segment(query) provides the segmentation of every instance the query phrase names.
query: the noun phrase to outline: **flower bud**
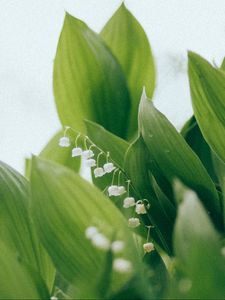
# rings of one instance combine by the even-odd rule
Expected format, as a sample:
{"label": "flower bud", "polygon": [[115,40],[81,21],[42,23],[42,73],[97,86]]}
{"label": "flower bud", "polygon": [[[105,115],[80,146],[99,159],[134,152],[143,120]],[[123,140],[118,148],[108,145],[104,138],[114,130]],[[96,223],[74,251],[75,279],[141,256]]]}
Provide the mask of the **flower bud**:
{"label": "flower bud", "polygon": [[125,245],[123,241],[121,241],[117,240],[119,241],[114,241],[111,245],[112,252],[116,254],[117,253],[121,252],[123,250]]}
{"label": "flower bud", "polygon": [[128,208],[134,206],[135,206],[135,199],[132,197],[126,197],[123,202],[123,206],[124,208]]}
{"label": "flower bud", "polygon": [[154,250],[154,244],[150,242],[143,244],[143,248],[146,253],[149,253]]}
{"label": "flower bud", "polygon": [[105,172],[106,173],[110,173],[114,170],[116,169],[116,168],[113,163],[106,163],[106,165],[105,163],[103,167]]}
{"label": "flower bud", "polygon": [[99,249],[102,250],[109,250],[110,248],[110,242],[103,234],[99,233],[95,234],[92,238],[91,241],[93,245],[94,246]]}
{"label": "flower bud", "polygon": [[103,168],[101,167],[96,168],[94,170],[94,174],[95,178],[100,177],[102,177],[105,173]]}
{"label": "flower bud", "polygon": [[139,226],[140,224],[140,220],[137,218],[129,218],[128,221],[128,226],[132,228],[135,228]]}
{"label": "flower bud", "polygon": [[76,147],[72,149],[72,157],[82,156],[80,155],[82,155],[82,149],[78,147]]}
{"label": "flower bud", "polygon": [[94,156],[94,152],[91,150],[86,150],[82,152],[82,156],[84,159],[88,159]]}
{"label": "flower bud", "polygon": [[85,235],[87,239],[92,239],[94,235],[98,233],[98,228],[94,226],[91,226],[87,227],[85,231]]}
{"label": "flower bud", "polygon": [[59,146],[62,147],[69,147],[70,145],[70,139],[67,137],[61,137],[59,140]]}
{"label": "flower bud", "polygon": [[113,265],[113,269],[119,273],[127,273],[131,271],[132,267],[132,266],[131,262],[122,258],[116,258],[115,260],[114,258]]}

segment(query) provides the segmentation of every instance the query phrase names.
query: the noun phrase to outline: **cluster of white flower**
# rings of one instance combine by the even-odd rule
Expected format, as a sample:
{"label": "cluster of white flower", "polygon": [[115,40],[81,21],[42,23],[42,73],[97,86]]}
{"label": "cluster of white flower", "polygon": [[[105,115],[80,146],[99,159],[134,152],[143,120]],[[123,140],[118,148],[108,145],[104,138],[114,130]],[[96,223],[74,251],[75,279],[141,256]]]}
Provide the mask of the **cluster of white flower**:
{"label": "cluster of white flower", "polygon": [[[123,251],[125,247],[125,243],[123,241],[119,240],[114,241],[111,243],[110,241],[104,234],[100,233],[98,228],[94,226],[91,226],[86,228],[85,233],[86,238],[90,240],[93,246],[100,250],[109,251],[111,248],[111,250],[114,254],[118,254],[122,252]],[[118,272],[121,273],[127,273],[131,271],[132,269],[132,263],[129,261],[125,259],[121,258],[115,258],[113,261],[113,269]]]}

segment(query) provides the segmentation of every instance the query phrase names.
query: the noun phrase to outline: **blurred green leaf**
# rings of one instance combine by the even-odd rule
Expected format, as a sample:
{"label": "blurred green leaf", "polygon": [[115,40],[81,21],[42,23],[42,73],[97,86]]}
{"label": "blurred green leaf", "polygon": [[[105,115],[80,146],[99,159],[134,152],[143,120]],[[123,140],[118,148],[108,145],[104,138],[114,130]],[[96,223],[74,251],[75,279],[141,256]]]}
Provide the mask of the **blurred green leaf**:
{"label": "blurred green leaf", "polygon": [[108,130],[122,137],[126,137],[128,123],[128,119],[130,108],[130,100],[125,78],[120,66],[110,51],[105,45],[102,39],[96,34],[83,22],[73,17],[67,13],[65,19],[58,45],[54,66],[54,91],[56,103],[60,119],[63,125],[68,125],[79,131],[84,132],[85,128],[82,120],[85,118],[92,120],[102,125]]}
{"label": "blurred green leaf", "polygon": [[50,260],[46,252],[43,248],[38,239],[33,226],[29,208],[30,188],[28,181],[21,175],[2,161],[0,164],[0,236],[2,241],[16,254],[20,257],[20,259],[29,265],[42,275],[48,286],[51,290],[54,278],[54,269]]}
{"label": "blurred green leaf", "polygon": [[225,132],[225,103],[224,99],[225,91],[225,75],[223,71],[215,68],[200,56],[192,52],[189,52],[189,78],[192,101],[195,116],[202,133],[205,139],[209,145],[224,162],[225,160],[225,138],[224,140]]}
{"label": "blurred green leaf", "polygon": [[213,181],[217,183],[218,181],[214,168],[213,162],[212,159],[211,150],[209,146],[206,142],[201,132],[194,116],[192,116],[186,123],[182,129],[181,132],[186,141],[192,149],[198,156],[213,180]]}
{"label": "blurred green leaf", "polygon": [[5,245],[1,240],[0,242],[0,249],[1,247],[0,256],[0,266],[1,264],[0,273],[0,299],[50,299],[48,291],[40,275],[26,265],[21,263],[11,249]]}
{"label": "blurred green leaf", "polygon": [[222,64],[220,68],[225,71],[225,59],[224,57]]}
{"label": "blurred green leaf", "polygon": [[191,149],[180,134],[176,130],[163,114],[158,111],[148,99],[143,92],[139,110],[139,130],[152,157],[158,165],[162,173],[166,176],[169,181],[173,181],[174,178],[178,178],[184,182],[188,186],[195,190],[199,195],[204,204],[218,228],[222,229],[222,220],[220,202],[214,185],[206,170],[197,156]]}
{"label": "blurred green leaf", "polygon": [[132,100],[131,109],[131,114],[129,124],[129,136],[131,137],[137,132],[137,122],[138,106],[141,93],[143,87],[145,85],[149,96],[152,97],[155,86],[155,67],[151,49],[146,35],[143,29],[137,20],[128,10],[123,3],[107,23],[103,29],[101,35],[106,43],[112,51],[112,52],[116,57],[121,65],[127,79],[128,85]]}
{"label": "blurred green leaf", "polygon": [[197,198],[196,194],[187,189],[183,196],[183,201],[179,208],[177,221],[176,221],[174,241],[176,254],[185,277],[178,282],[179,291],[182,296],[178,299],[184,298],[189,299],[222,299],[225,294],[225,287],[224,283],[225,273],[225,261],[221,253],[220,237],[214,228],[205,210]]}
{"label": "blurred green leaf", "polygon": [[[133,255],[134,251],[134,244],[125,219],[112,203],[97,189],[84,180],[78,175],[67,168],[39,158],[34,158],[32,165],[31,183],[33,199],[32,205],[32,209],[39,235],[44,245],[58,270],[67,280],[75,285],[77,289],[81,288],[80,293],[84,296],[86,289],[91,292],[92,297],[99,297],[100,293],[102,276],[106,262],[106,253],[92,246],[90,242],[85,236],[85,231],[88,226],[97,226],[101,232],[111,240],[117,239],[125,241],[125,248],[122,255],[133,263],[133,271],[136,269],[138,258]],[[113,271],[111,278],[110,292],[115,292],[119,289],[129,280],[133,273],[119,275]]]}

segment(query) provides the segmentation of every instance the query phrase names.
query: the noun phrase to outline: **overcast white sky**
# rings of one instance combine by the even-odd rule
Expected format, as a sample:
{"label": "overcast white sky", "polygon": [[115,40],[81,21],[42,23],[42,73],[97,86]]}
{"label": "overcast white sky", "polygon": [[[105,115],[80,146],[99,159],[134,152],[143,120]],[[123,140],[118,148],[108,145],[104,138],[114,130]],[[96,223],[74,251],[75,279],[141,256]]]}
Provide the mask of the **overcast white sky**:
{"label": "overcast white sky", "polygon": [[[90,27],[98,32],[121,3],[119,0],[0,0],[0,130],[1,134],[0,143],[0,159],[6,162],[23,173],[24,158],[32,153],[38,154],[48,140],[60,126],[54,104],[52,90],[52,73],[53,61],[59,35],[61,29],[65,11],[87,22]],[[225,54],[225,0],[126,0],[125,3],[143,26],[150,40],[153,51],[155,55],[158,72],[158,84],[155,102],[158,108],[178,127],[191,115],[191,108],[187,77],[185,73],[187,49],[193,50],[219,65]]]}

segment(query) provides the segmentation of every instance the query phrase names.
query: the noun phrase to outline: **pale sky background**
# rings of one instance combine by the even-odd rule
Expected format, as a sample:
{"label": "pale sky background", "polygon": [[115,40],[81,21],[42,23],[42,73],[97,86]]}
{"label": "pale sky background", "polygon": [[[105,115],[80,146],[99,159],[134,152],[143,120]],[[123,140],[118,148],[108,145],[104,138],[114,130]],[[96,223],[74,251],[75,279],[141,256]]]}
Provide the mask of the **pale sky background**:
{"label": "pale sky background", "polygon": [[[0,159],[23,173],[24,159],[32,153],[38,154],[43,147],[60,126],[55,107],[52,90],[52,75],[53,61],[65,11],[85,21],[92,29],[99,32],[108,19],[123,1],[117,0],[0,0],[0,128],[1,132],[0,145]],[[225,0],[126,0],[125,4],[141,23],[149,38],[156,61],[158,76],[158,84],[155,96],[155,104],[173,123],[176,127],[180,127],[191,114],[191,105],[186,70],[186,54],[188,49],[197,52],[219,66],[225,54]]]}

